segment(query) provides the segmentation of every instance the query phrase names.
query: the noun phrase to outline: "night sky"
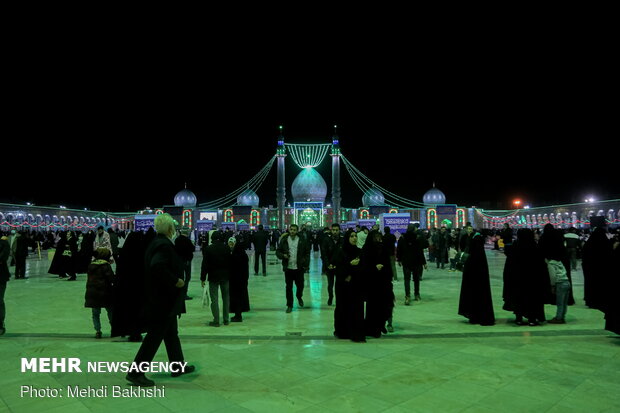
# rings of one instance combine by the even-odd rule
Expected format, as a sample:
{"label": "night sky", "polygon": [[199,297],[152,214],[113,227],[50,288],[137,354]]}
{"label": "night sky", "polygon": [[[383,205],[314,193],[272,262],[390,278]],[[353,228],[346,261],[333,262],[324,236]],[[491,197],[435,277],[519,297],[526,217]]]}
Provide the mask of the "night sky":
{"label": "night sky", "polygon": [[[60,159],[60,153],[50,154],[52,159],[38,163],[24,162],[23,167],[40,166],[41,177],[37,179],[11,179],[0,197],[5,202],[33,202],[39,205],[63,204],[68,207],[119,212],[172,204],[174,196],[185,185],[197,195],[200,204],[229,194],[253,177],[275,153],[279,123],[284,125],[285,143],[322,143],[331,141],[333,125],[337,123],[342,153],[372,181],[400,196],[417,201],[434,185],[445,193],[448,202],[464,206],[477,205],[492,209],[507,209],[514,198],[519,198],[532,206],[580,201],[590,195],[604,199],[619,191],[616,177],[601,179],[597,175],[607,173],[603,167],[597,169],[594,160],[612,159],[604,154],[590,155],[587,144],[572,144],[560,137],[541,141],[536,137],[520,140],[519,135],[525,131],[513,130],[503,138],[495,128],[469,130],[438,125],[436,129],[420,129],[421,124],[416,121],[393,120],[388,117],[360,117],[341,119],[317,119],[309,115],[307,120],[256,120],[234,119],[213,125],[165,125],[159,130],[153,126],[145,128],[161,137],[159,143],[150,133],[140,134],[138,125],[117,128],[108,126],[92,133],[100,138],[87,152],[84,148],[89,129],[69,131],[59,152],[73,155],[90,152],[84,159]],[[360,207],[362,194],[342,164],[341,174],[343,207]],[[258,193],[262,206],[275,205],[276,163]],[[290,185],[300,170],[288,156],[286,163],[287,201],[292,201]],[[331,161],[329,154],[317,169],[328,184],[328,199],[331,194]],[[568,158],[558,155],[571,147],[576,148]]]}
{"label": "night sky", "polygon": [[[345,87],[320,86],[311,79],[298,79],[298,83],[276,84],[249,78],[245,83],[216,85],[211,89],[203,82],[190,89],[191,79],[156,87],[138,78],[116,82],[114,78],[61,82],[49,77],[31,80],[13,100],[8,116],[18,126],[4,136],[2,152],[5,170],[0,202],[66,206],[73,208],[121,212],[172,204],[175,194],[186,185],[203,203],[229,194],[254,176],[275,153],[279,125],[283,125],[286,143],[329,143],[337,123],[342,153],[373,181],[399,195],[419,202],[433,183],[446,194],[447,203],[506,210],[517,197],[530,206],[579,202],[589,195],[602,200],[619,196],[617,135],[612,108],[589,91],[598,85],[566,87],[561,78],[533,84],[526,79],[444,78],[441,83],[403,83],[384,74],[372,84],[358,89],[355,82],[347,82]],[[362,194],[342,167],[342,207],[360,207]],[[276,164],[258,194],[262,206],[275,205]],[[287,158],[287,201],[292,201],[290,186],[299,169]],[[318,169],[328,185],[328,199],[331,194],[330,159],[328,155]]]}

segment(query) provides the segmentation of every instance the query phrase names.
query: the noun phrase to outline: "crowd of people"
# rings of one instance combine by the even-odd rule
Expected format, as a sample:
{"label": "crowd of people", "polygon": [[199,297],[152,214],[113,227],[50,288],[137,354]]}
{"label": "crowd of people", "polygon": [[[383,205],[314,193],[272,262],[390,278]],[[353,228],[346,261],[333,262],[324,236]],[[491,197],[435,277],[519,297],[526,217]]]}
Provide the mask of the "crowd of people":
{"label": "crowd of people", "polygon": [[[207,296],[213,318],[208,324],[214,327],[243,321],[243,313],[250,310],[248,287],[250,268],[247,250],[254,249],[254,275],[267,276],[266,253],[270,247],[281,261],[284,274],[285,313],[291,313],[296,305],[303,308],[304,278],[309,269],[312,251],[321,256],[322,273],[327,279],[327,306],[334,306],[334,336],[359,342],[393,331],[393,311],[396,301],[392,282],[398,280],[397,266],[402,267],[406,307],[421,299],[420,282],[429,264],[451,271],[463,271],[457,312],[473,324],[494,325],[495,319],[485,244],[502,245],[506,258],[503,274],[503,309],[514,313],[516,325],[565,324],[568,306],[574,303],[572,274],[577,268],[578,258],[582,259],[585,305],[605,313],[606,328],[620,335],[620,319],[615,295],[620,279],[620,239],[609,235],[603,227],[584,235],[572,228],[565,232],[549,224],[541,231],[524,228],[514,233],[508,225],[494,233],[476,231],[471,225],[455,230],[444,228],[422,231],[416,223],[397,239],[387,226],[382,232],[378,227],[350,229],[343,233],[338,223],[318,232],[293,224],[283,233],[266,231],[260,224],[256,231],[236,233],[214,229],[200,235],[195,246],[187,231],[177,231],[170,216],[163,213],[149,231],[124,233],[99,227],[96,232],[76,233],[70,231],[44,235],[15,232],[3,236],[0,242],[0,334],[4,334],[4,294],[11,264],[15,266],[15,279],[26,278],[26,260],[29,248],[56,247],[48,272],[73,282],[80,273],[87,273],[85,307],[91,308],[95,338],[102,338],[100,314],[105,308],[113,337],[122,336],[143,344],[135,360],[151,360],[163,340],[172,361],[183,361],[176,319],[185,309],[191,272],[196,247],[202,251],[200,279]],[[546,304],[556,305],[556,315],[547,321],[544,308]],[[142,385],[153,385],[146,377],[127,377],[129,381]]]}

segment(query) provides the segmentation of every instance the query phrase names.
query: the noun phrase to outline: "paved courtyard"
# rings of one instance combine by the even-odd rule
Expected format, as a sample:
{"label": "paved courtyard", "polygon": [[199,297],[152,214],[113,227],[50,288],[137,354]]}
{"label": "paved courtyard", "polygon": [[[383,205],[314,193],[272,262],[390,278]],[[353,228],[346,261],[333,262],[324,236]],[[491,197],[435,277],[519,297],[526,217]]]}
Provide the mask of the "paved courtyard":
{"label": "paved courtyard", "polygon": [[[422,301],[405,306],[401,271],[394,285],[397,301],[394,316],[394,333],[360,344],[333,338],[333,307],[327,305],[326,277],[320,275],[320,258],[313,257],[304,295],[305,308],[295,307],[291,314],[285,314],[284,277],[279,264],[270,253],[267,277],[250,275],[249,287],[251,311],[243,315],[245,321],[215,328],[206,325],[212,320],[209,309],[202,306],[199,273],[201,254],[196,252],[189,294],[195,298],[187,302],[188,312],[179,321],[180,335],[186,360],[197,367],[197,373],[175,378],[163,373],[149,375],[159,387],[165,387],[165,397],[152,397],[20,397],[21,386],[52,389],[72,386],[128,389],[122,373],[20,373],[21,357],[76,357],[86,361],[132,361],[139,345],[120,338],[109,338],[109,324],[102,313],[104,339],[95,340],[89,309],[84,308],[85,275],[78,275],[78,282],[67,282],[47,273],[48,259],[28,258],[28,280],[10,280],[6,290],[7,333],[0,338],[0,411],[19,412],[168,412],[462,412],[620,412],[620,338],[604,330],[603,313],[584,307],[582,272],[574,274],[576,305],[569,308],[566,325],[517,326],[512,323],[513,316],[501,309],[503,253],[487,250],[497,325],[489,327],[470,325],[457,312],[461,273],[428,267],[421,285]],[[167,361],[162,345],[155,361]],[[546,306],[547,318],[554,316],[555,307]]]}

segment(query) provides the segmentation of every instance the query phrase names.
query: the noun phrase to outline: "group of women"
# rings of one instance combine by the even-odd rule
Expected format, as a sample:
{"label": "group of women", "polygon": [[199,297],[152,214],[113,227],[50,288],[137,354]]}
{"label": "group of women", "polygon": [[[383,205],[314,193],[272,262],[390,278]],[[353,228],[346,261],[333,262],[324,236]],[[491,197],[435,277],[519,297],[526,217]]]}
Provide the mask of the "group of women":
{"label": "group of women", "polygon": [[392,312],[394,305],[394,295],[391,281],[393,276],[388,249],[395,246],[384,245],[381,233],[377,231],[371,231],[362,249],[357,247],[357,233],[349,229],[345,235],[344,240],[336,252],[333,260],[336,270],[336,307],[334,313],[334,335],[339,338],[351,340],[357,342],[364,342],[367,336],[379,338],[382,333],[387,333],[386,324],[391,322]]}
{"label": "group of women", "polygon": [[[516,241],[504,249],[507,257],[504,269],[503,309],[514,313],[516,317],[515,321],[518,326],[527,324],[534,326],[546,321],[557,324],[564,324],[567,306],[575,303],[569,253],[565,246],[564,234],[561,230],[554,228],[552,224],[547,224],[538,242],[532,230],[526,228],[518,230]],[[615,293],[620,286],[620,242],[608,238],[605,228],[595,228],[583,248],[584,303],[590,308],[599,310],[605,313],[606,329],[620,335],[620,325],[619,302]],[[556,304],[556,315],[550,320],[545,319],[544,304]]]}

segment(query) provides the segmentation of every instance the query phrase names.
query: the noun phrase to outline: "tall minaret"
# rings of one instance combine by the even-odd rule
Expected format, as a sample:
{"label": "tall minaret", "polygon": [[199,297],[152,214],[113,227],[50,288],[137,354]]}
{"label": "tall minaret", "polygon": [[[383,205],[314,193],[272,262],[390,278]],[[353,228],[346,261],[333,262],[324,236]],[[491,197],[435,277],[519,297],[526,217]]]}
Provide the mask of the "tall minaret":
{"label": "tall minaret", "polygon": [[279,134],[276,154],[277,160],[277,186],[276,193],[278,213],[278,224],[280,229],[284,231],[285,225],[285,208],[286,197],[285,182],[285,159],[286,155],[285,150],[283,132],[283,126],[279,125]]}
{"label": "tall minaret", "polygon": [[332,147],[331,151],[332,161],[332,197],[333,219],[333,223],[341,223],[341,216],[340,212],[341,204],[340,170],[340,154],[339,139],[337,133],[337,125],[334,125],[334,134],[332,138]]}

